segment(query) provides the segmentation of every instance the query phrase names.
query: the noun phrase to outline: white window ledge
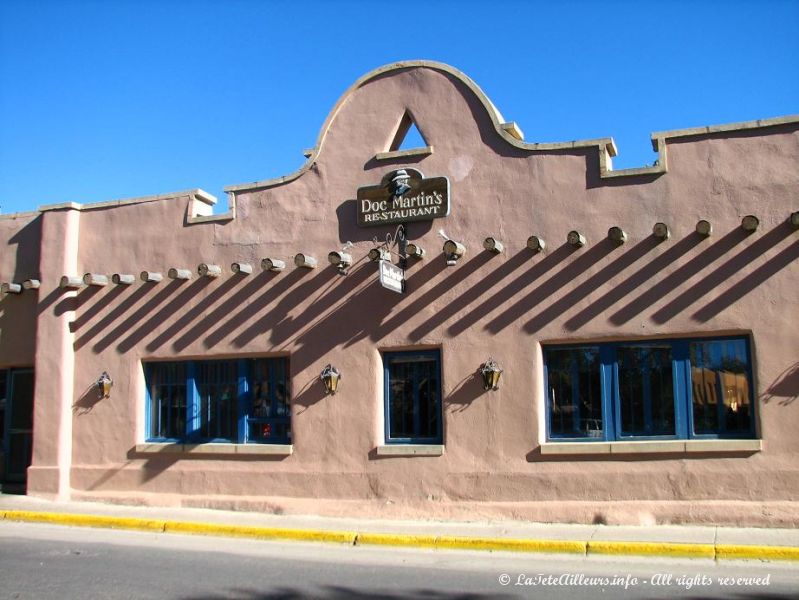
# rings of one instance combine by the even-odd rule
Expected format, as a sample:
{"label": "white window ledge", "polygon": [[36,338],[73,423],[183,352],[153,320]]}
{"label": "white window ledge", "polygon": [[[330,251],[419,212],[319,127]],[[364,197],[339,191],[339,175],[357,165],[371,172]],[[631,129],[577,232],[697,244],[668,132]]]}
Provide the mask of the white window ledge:
{"label": "white window ledge", "polygon": [[409,444],[397,444],[395,445],[383,445],[376,448],[378,456],[442,456],[444,453],[444,445],[431,445]]}
{"label": "white window ledge", "polygon": [[622,442],[550,442],[541,444],[541,455],[618,455],[664,453],[690,454],[711,453],[723,453],[760,452],[762,448],[762,440],[736,440],[715,439],[707,440],[626,441]]}
{"label": "white window ledge", "polygon": [[431,145],[422,147],[405,150],[399,150],[379,153],[374,156],[375,160],[379,161],[400,158],[419,156],[424,156],[432,154],[435,150]]}
{"label": "white window ledge", "polygon": [[268,455],[287,456],[293,454],[293,445],[287,444],[235,444],[215,443],[193,444],[163,443],[144,443],[136,445],[136,454],[145,454],[224,455],[251,456],[256,455]]}

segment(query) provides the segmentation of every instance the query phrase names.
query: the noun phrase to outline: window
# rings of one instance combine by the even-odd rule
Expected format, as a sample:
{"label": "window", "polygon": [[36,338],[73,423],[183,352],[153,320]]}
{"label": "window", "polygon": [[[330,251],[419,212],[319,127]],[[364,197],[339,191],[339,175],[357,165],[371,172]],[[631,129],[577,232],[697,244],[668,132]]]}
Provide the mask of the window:
{"label": "window", "polygon": [[547,389],[547,426],[549,440],[609,441],[641,439],[754,438],[753,392],[749,343],[745,337],[716,339],[647,341],[548,347],[544,349]]}
{"label": "window", "polygon": [[440,362],[440,352],[436,351],[385,353],[384,358],[386,443],[419,443],[440,444],[442,440],[442,416]]}
{"label": "window", "polygon": [[254,443],[287,444],[291,442],[290,402],[287,358],[260,358],[256,359],[146,363],[148,441]]}

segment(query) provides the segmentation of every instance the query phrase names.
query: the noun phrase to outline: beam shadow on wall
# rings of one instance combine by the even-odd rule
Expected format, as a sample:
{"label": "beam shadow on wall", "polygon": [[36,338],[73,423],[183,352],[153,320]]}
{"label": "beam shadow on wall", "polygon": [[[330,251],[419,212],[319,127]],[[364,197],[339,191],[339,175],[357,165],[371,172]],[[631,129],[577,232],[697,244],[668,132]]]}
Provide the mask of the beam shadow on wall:
{"label": "beam shadow on wall", "polygon": [[[219,326],[212,330],[203,340],[204,347],[209,349],[219,344],[229,335],[247,322],[271,302],[285,293],[301,280],[306,273],[304,269],[296,269],[284,274],[270,272],[262,272],[237,293],[222,304],[205,318],[210,322],[220,321]],[[206,332],[198,329],[188,331],[172,345],[178,351],[184,349]],[[240,308],[239,312],[233,313],[234,308]],[[227,316],[227,320],[222,319]]]}
{"label": "beam shadow on wall", "polygon": [[443,324],[477,300],[484,294],[494,294],[494,289],[506,277],[529,260],[531,255],[530,251],[525,249],[504,261],[498,258],[502,255],[495,255],[485,250],[477,256],[482,257],[483,263],[479,268],[493,260],[501,263],[483,275],[478,281],[471,285],[462,293],[458,295],[450,302],[413,330],[408,336],[412,339],[419,339],[437,327]]}
{"label": "beam shadow on wall", "polygon": [[578,257],[566,265],[547,280],[486,324],[484,328],[492,333],[497,334],[537,306],[559,290],[566,288],[578,277],[614,250],[618,246],[606,238],[604,238],[595,245],[583,250],[576,250],[567,245],[567,249],[572,253],[579,253]]}
{"label": "beam shadow on wall", "polygon": [[110,304],[114,301],[126,290],[128,286],[115,286],[110,289],[104,290],[99,299],[90,306],[82,306],[90,296],[87,296],[85,301],[82,297],[88,293],[92,295],[98,294],[102,288],[94,287],[90,287],[81,291],[78,295],[81,299],[79,303],[79,313],[75,320],[70,323],[70,331],[74,333],[78,332]]}
{"label": "beam shadow on wall", "polygon": [[[218,301],[223,298],[229,293],[238,285],[243,283],[243,278],[235,275],[224,280],[184,313],[155,338],[147,344],[146,348],[148,352],[154,352],[176,336],[180,332],[187,327],[196,319],[202,316]],[[203,278],[209,283],[213,280]],[[206,318],[205,322],[213,323]]]}
{"label": "beam shadow on wall", "polygon": [[205,288],[209,285],[211,280],[207,278],[194,279],[188,284],[176,281],[177,285],[173,290],[179,286],[184,288],[166,304],[156,312],[151,313],[146,320],[138,322],[136,328],[129,332],[126,337],[117,344],[117,351],[125,353],[132,349],[138,344],[157,327],[161,324],[165,323],[178,311],[182,310],[191,299],[195,297]]}
{"label": "beam shadow on wall", "polygon": [[495,291],[491,296],[454,323],[448,329],[448,333],[453,336],[457,336],[469,329],[492,312],[517,296],[530,285],[572,254],[574,250],[570,245],[564,244],[557,248],[550,254],[543,255],[528,253],[527,260],[534,262],[532,266],[502,288]]}
{"label": "beam shadow on wall", "polygon": [[[93,350],[96,354],[105,350],[133,327],[137,325],[153,310],[159,306],[162,302],[166,301],[173,292],[181,285],[178,281],[171,280],[141,306],[102,338],[93,346]],[[143,284],[141,289],[148,289],[155,284]]]}
{"label": "beam shadow on wall", "polygon": [[[307,273],[308,279],[295,287],[280,297],[275,297],[277,304],[262,314],[258,313],[251,314],[257,319],[233,339],[231,343],[240,348],[246,346],[257,337],[270,331],[273,332],[270,345],[276,348],[282,341],[279,335],[275,335],[275,329],[285,333],[298,325],[293,323],[294,318],[289,316],[290,312],[295,309],[314,294],[320,287],[341,276],[334,269],[330,268],[317,273]],[[305,269],[296,269],[296,271],[308,271]]]}
{"label": "beam shadow on wall", "polygon": [[[606,293],[566,321],[564,326],[571,331],[575,331],[586,324],[619,301],[628,296],[636,289],[644,283],[651,283],[662,270],[675,263],[704,239],[704,238],[693,231],[689,236],[680,240],[624,280],[614,286]],[[659,242],[659,246],[667,242]]]}
{"label": "beam shadow on wall", "polygon": [[788,222],[784,222],[747,246],[710,272],[705,274],[699,281],[683,291],[668,303],[656,311],[652,316],[653,320],[660,324],[664,324],[685,310],[692,304],[708,293],[716,289],[782,240],[791,235],[794,231]]}
{"label": "beam shadow on wall", "polygon": [[739,226],[719,239],[709,247],[698,252],[695,256],[659,281],[611,315],[609,320],[615,325],[621,325],[629,321],[674,290],[679,288],[684,282],[697,274],[728,252],[749,235]]}
{"label": "beam shadow on wall", "polygon": [[[272,326],[270,339],[273,345],[278,345],[291,341],[308,323],[313,323],[349,295],[375,271],[369,268],[373,264],[365,258],[353,265],[348,275],[344,276],[339,275],[333,267],[327,268],[314,279],[324,279],[317,288],[328,283],[328,288],[319,293],[302,313],[295,318],[284,319]],[[339,314],[337,310],[331,314]]]}
{"label": "beam shadow on wall", "polygon": [[712,318],[764,283],[770,278],[799,258],[799,242],[795,242],[789,246],[750,273],[692,315],[694,319],[704,322]]}
{"label": "beam shadow on wall", "polygon": [[88,330],[75,339],[74,348],[77,351],[85,345],[101,332],[110,326],[133,306],[153,288],[147,285],[142,285],[134,290],[105,316],[97,322]]}
{"label": "beam shadow on wall", "polygon": [[[639,242],[620,256],[578,285],[540,312],[524,325],[524,330],[528,333],[535,333],[554,320],[592,292],[608,282],[641,259],[661,242],[655,238],[651,235]],[[616,244],[605,239],[612,247]],[[557,290],[553,289],[553,293]]]}

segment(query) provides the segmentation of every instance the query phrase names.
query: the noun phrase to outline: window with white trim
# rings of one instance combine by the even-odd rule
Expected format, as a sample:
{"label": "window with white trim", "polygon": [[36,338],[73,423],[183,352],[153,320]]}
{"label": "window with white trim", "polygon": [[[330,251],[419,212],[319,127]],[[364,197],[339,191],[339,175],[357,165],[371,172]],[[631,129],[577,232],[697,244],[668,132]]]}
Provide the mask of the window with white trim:
{"label": "window with white trim", "polygon": [[751,351],[748,338],[743,337],[665,340],[544,346],[547,412],[547,438],[551,441],[609,441],[655,439],[705,439],[722,438],[739,439],[754,438],[755,432]]}
{"label": "window with white trim", "polygon": [[440,353],[437,349],[431,351],[392,352],[383,354],[385,390],[385,440],[387,444],[442,444],[442,406]]}
{"label": "window with white trim", "polygon": [[152,362],[144,365],[147,394],[146,409],[148,442],[198,442],[291,444],[291,416],[288,359],[281,357],[228,360]]}

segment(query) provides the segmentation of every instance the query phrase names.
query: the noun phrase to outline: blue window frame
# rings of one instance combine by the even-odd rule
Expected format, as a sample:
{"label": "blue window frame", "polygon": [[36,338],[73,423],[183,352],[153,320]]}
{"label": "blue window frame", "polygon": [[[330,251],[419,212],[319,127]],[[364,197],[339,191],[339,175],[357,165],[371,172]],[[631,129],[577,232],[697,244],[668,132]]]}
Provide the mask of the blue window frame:
{"label": "blue window frame", "polygon": [[385,443],[442,443],[442,417],[440,351],[392,352],[383,354],[385,390]]}
{"label": "blue window frame", "polygon": [[291,444],[291,418],[288,358],[257,358],[233,360],[152,362],[144,365],[147,389],[146,416],[148,441],[161,442],[211,442]]}
{"label": "blue window frame", "polygon": [[748,339],[743,336],[707,339],[661,340],[554,346],[544,347],[548,440],[594,441],[657,439],[751,438],[755,435],[751,352]]}

